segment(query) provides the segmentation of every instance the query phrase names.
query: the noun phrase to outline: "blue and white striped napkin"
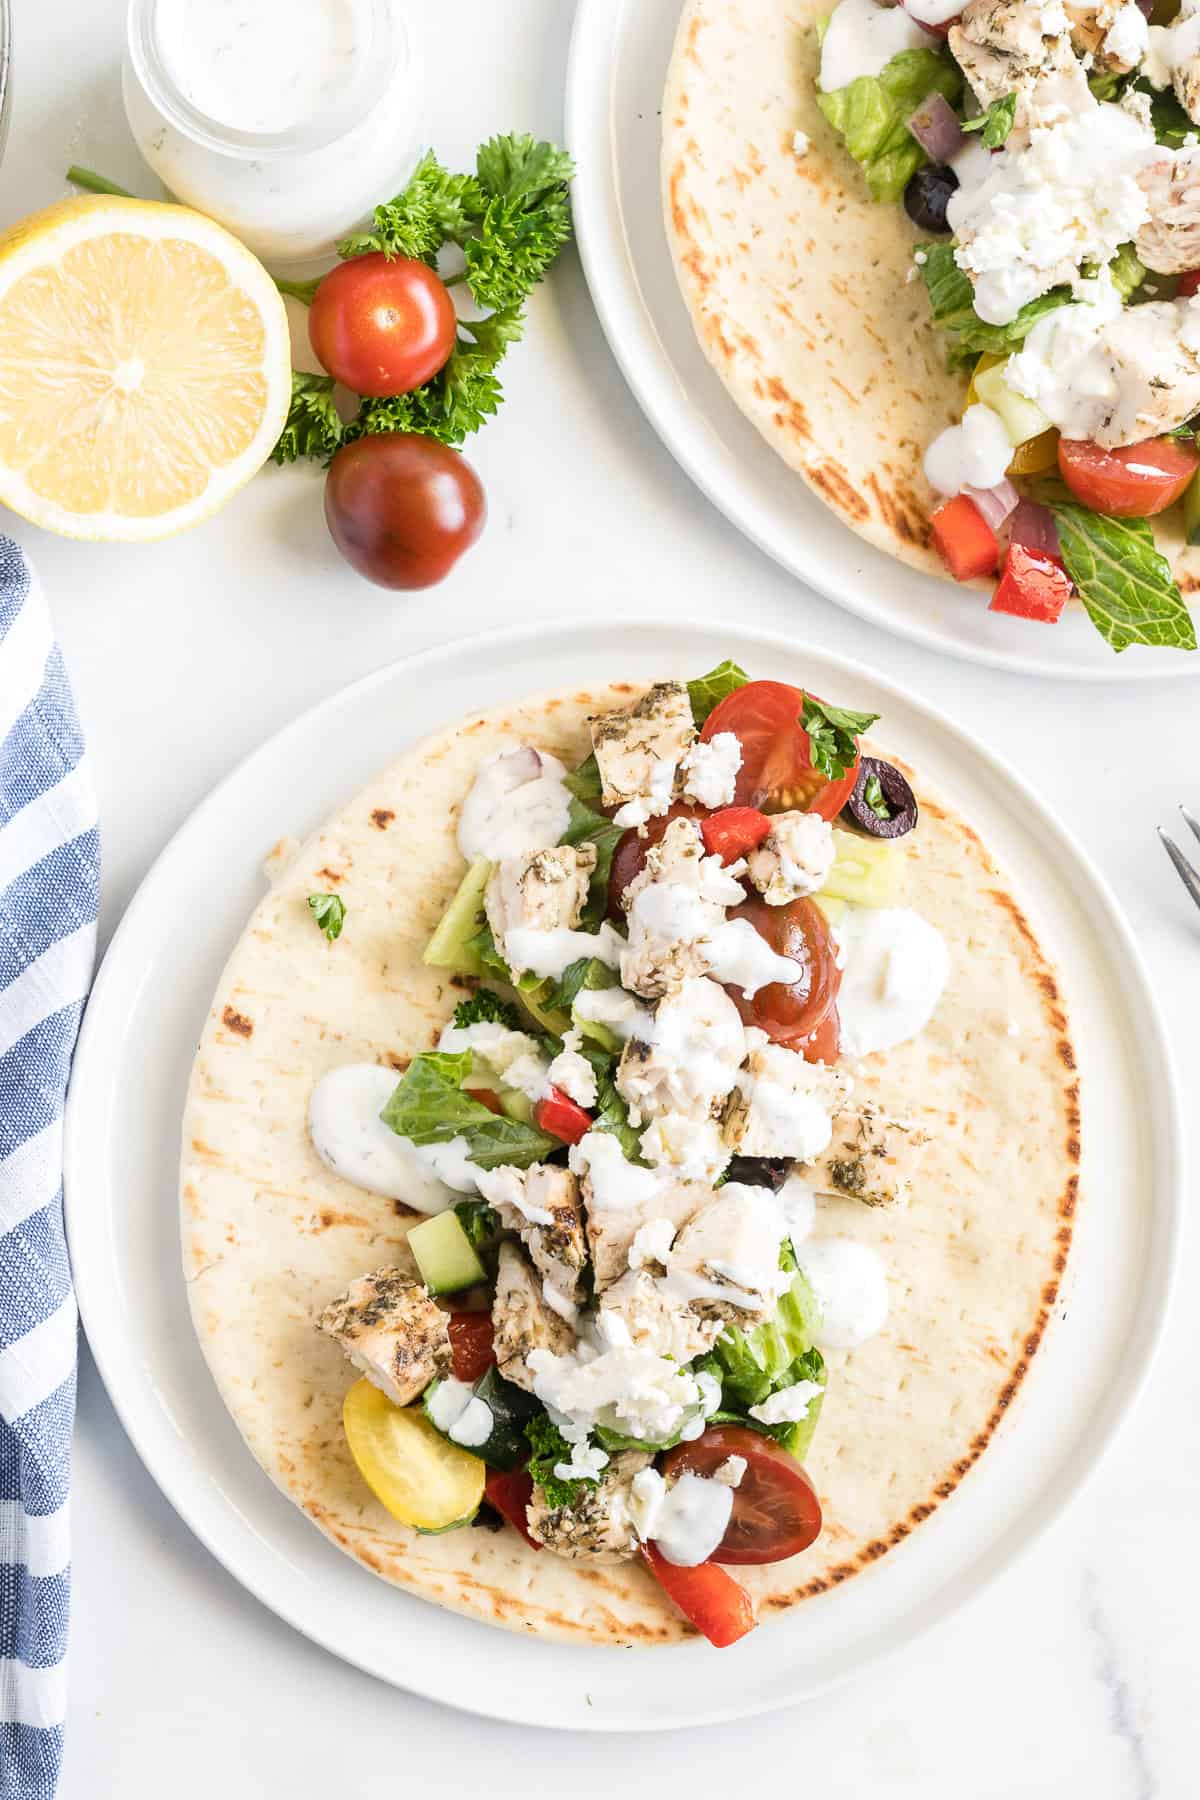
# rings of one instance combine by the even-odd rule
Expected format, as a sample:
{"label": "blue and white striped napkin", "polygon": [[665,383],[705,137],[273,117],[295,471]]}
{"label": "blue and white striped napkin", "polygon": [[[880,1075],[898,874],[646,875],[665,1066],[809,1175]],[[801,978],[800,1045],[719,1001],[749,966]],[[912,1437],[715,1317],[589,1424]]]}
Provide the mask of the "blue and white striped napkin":
{"label": "blue and white striped napkin", "polygon": [[67,680],[40,588],[16,544],[0,535],[0,1795],[5,1800],[52,1800],[62,1752],[69,1586],[68,1495],[75,1392],[77,1319],[62,1217],[62,1117],[69,1067],[94,958],[100,858],[95,799]]}

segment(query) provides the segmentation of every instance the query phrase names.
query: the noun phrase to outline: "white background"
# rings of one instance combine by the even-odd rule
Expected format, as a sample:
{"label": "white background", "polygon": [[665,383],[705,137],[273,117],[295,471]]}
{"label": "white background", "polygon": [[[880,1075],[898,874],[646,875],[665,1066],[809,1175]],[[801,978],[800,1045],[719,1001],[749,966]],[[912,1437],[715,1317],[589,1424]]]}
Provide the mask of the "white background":
{"label": "white background", "polygon": [[[765,1720],[672,1738],[550,1737],[462,1718],[379,1685],[311,1647],[244,1594],[177,1521],[128,1446],[84,1351],[75,1480],[73,1664],[64,1800],[251,1799],[272,1795],[367,1800],[424,1782],[490,1792],[596,1796],[690,1781],[716,1793],[740,1784],[889,1800],[983,1800],[1064,1793],[1138,1800],[1196,1793],[1196,1611],[1200,1600],[1200,1346],[1189,1245],[1179,1302],[1149,1396],[1085,1498],[1005,1582],[904,1659],[831,1697]],[[893,642],[807,593],[742,541],[690,487],[640,416],[607,351],[572,254],[534,306],[530,338],[511,358],[508,407],[469,451],[487,486],[492,514],[485,538],[443,588],[408,598],[366,586],[341,565],[324,533],[319,472],[267,472],[215,522],[164,546],[125,551],[59,542],[12,522],[45,578],[89,739],[104,823],[106,937],[162,844],[210,786],[266,735],[335,687],[421,647],[499,623],[630,611],[741,622],[783,630],[877,665],[997,746],[1078,830],[1119,894],[1141,938],[1174,1037],[1190,1112],[1197,1096],[1200,924],[1152,834],[1180,799],[1200,809],[1200,685],[1077,687],[986,672]],[[0,224],[63,195],[66,164],[75,159],[152,194],[123,128],[118,79],[123,0],[16,0],[15,116],[0,182]],[[572,7],[565,0],[442,0],[428,7],[433,92],[428,133],[448,161],[469,158],[478,137],[514,127],[561,135],[561,93]],[[281,795],[281,831],[295,797]]]}

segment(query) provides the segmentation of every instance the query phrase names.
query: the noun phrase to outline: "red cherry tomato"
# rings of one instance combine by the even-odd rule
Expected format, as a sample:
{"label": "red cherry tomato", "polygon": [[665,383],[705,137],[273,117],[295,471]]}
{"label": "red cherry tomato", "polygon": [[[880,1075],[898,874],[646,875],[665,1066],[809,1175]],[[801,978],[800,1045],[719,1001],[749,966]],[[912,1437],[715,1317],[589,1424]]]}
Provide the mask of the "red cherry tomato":
{"label": "red cherry tomato", "polygon": [[744,1022],[761,1028],[775,1042],[801,1051],[834,1009],[841,980],[835,949],[825,916],[809,898],[798,899],[783,906],[771,906],[755,895],[730,912],[730,919],[746,918],[777,953],[797,960],[804,972],[800,980],[792,984],[775,983],[761,989],[751,999],[735,986],[726,987]]}
{"label": "red cherry tomato", "polygon": [[1200,289],[1200,269],[1195,269],[1186,272],[1179,277],[1177,288],[1177,296],[1184,297],[1193,297]]}
{"label": "red cherry tomato", "polygon": [[1094,511],[1116,517],[1148,517],[1161,512],[1181,496],[1200,467],[1200,453],[1194,442],[1164,437],[1109,451],[1087,440],[1059,439],[1058,462],[1064,481],[1078,500]]}
{"label": "red cherry tomato", "polygon": [[812,765],[809,737],[801,722],[805,692],[782,682],[752,680],[720,702],[707,719],[700,735],[705,742],[721,732],[732,732],[742,745],[742,764],[736,780],[733,805],[773,812],[792,809],[813,812],[830,821],[837,816],[854,788],[859,759],[840,777],[832,781]]}
{"label": "red cherry tomato", "polygon": [[532,1538],[528,1528],[527,1510],[533,1491],[533,1482],[527,1470],[504,1471],[489,1469],[485,1481],[484,1494],[487,1501],[524,1539],[536,1551],[543,1547]]}
{"label": "red cherry tomato", "polygon": [[457,318],[450,293],[435,271],[421,261],[373,253],[345,260],[324,277],[317,288],[309,310],[308,327],[311,347],[325,369],[357,394],[381,398],[407,392],[430,380],[447,362],[457,338]]}
{"label": "red cherry tomato", "polygon": [[624,918],[623,894],[644,867],[648,850],[662,839],[670,822],[679,817],[700,818],[701,809],[688,803],[675,803],[664,815],[649,820],[641,837],[636,829],[631,828],[618,841],[612,858],[608,890],[608,915],[618,922]]}
{"label": "red cherry tomato", "polygon": [[822,1518],[818,1496],[800,1464],[775,1441],[743,1426],[712,1426],[696,1441],[679,1445],[664,1457],[663,1474],[676,1477],[686,1472],[709,1477],[730,1456],[742,1457],[748,1465],[734,1493],[733,1509],[726,1533],[712,1560],[731,1565],[770,1563],[799,1554],[813,1543],[821,1532]]}
{"label": "red cherry tomato", "polygon": [[771,830],[771,819],[755,808],[731,806],[712,813],[701,821],[701,832],[707,853],[719,855],[725,864],[732,863],[762,843]]}
{"label": "red cherry tomato", "polygon": [[797,1047],[807,1062],[834,1065],[837,1061],[840,1050],[840,1021],[836,1004],[812,1035]]}
{"label": "red cherry tomato", "polygon": [[578,1143],[592,1126],[592,1116],[559,1088],[553,1087],[549,1095],[537,1104],[535,1115],[539,1129],[572,1145]]}
{"label": "red cherry tomato", "polygon": [[495,1362],[492,1321],[489,1312],[464,1312],[453,1313],[448,1322],[453,1375],[458,1380],[472,1384],[482,1376]]}
{"label": "red cherry tomato", "polygon": [[650,1571],[679,1610],[715,1647],[728,1647],[746,1635],[757,1624],[749,1594],[725,1571],[711,1562],[688,1568],[675,1565],[665,1559],[653,1544],[642,1545],[642,1555]]}
{"label": "red cherry tomato", "polygon": [[486,1107],[493,1113],[499,1115],[503,1114],[503,1106],[499,1095],[493,1090],[489,1088],[482,1088],[470,1087],[467,1091],[471,1097]]}
{"label": "red cherry tomato", "polygon": [[1057,622],[1073,591],[1073,585],[1060,559],[1048,552],[1033,550],[1013,542],[1007,553],[1001,579],[988,609],[1042,622]]}
{"label": "red cherry tomato", "polygon": [[365,436],[340,448],[332,459],[325,486],[325,513],[329,530],[339,550],[357,571],[378,585],[399,589],[419,589],[438,583],[478,538],[486,521],[486,503],[480,479],[459,452],[428,437],[400,433]]}
{"label": "red cherry tomato", "polygon": [[941,506],[933,513],[930,523],[935,545],[954,578],[963,583],[994,571],[999,557],[999,547],[995,534],[971,499],[965,495],[958,495]]}

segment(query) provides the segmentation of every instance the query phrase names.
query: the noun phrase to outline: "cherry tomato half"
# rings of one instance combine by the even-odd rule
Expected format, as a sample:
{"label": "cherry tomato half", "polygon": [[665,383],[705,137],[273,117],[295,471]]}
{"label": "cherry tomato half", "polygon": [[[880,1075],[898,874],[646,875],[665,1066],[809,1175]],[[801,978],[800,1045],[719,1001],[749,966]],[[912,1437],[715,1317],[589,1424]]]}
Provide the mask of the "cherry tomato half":
{"label": "cherry tomato half", "polygon": [[421,261],[373,253],[345,260],[324,277],[317,288],[309,310],[308,327],[311,347],[326,371],[359,395],[383,397],[406,393],[431,379],[445,364],[454,348],[458,322],[450,293],[435,271]]}
{"label": "cherry tomato half", "polygon": [[726,1533],[712,1560],[725,1565],[763,1564],[783,1560],[807,1549],[821,1533],[822,1517],[818,1495],[800,1464],[773,1440],[742,1426],[712,1426],[695,1442],[681,1444],[667,1454],[662,1465],[665,1475],[678,1476],[688,1471],[708,1477],[731,1456],[743,1457],[747,1467],[734,1493],[733,1509]]}
{"label": "cherry tomato half", "polygon": [[[834,943],[824,914],[808,897],[781,906],[771,906],[755,895],[730,912],[729,918],[746,918],[778,954],[797,960],[805,972],[800,980],[792,984],[775,983],[761,989],[751,999],[733,985],[727,988],[744,1022],[761,1028],[773,1041],[806,1053],[815,1046],[808,1044],[834,1010],[841,979]],[[818,1041],[823,1052],[828,1050],[828,1032]],[[826,1053],[808,1060],[833,1060]]]}
{"label": "cherry tomato half", "polygon": [[711,1562],[689,1567],[672,1564],[651,1544],[642,1545],[642,1556],[654,1577],[679,1610],[716,1648],[728,1647],[747,1634],[757,1623],[749,1594],[728,1573]]}
{"label": "cherry tomato half", "polygon": [[488,1312],[462,1312],[453,1313],[447,1322],[451,1353],[452,1372],[456,1379],[472,1384],[480,1378],[495,1361],[492,1320]]}
{"label": "cherry tomato half", "polygon": [[1109,451],[1088,440],[1059,439],[1058,460],[1062,477],[1076,498],[1093,511],[1118,517],[1148,517],[1163,511],[1181,496],[1200,467],[1200,453],[1193,442],[1164,437]]}
{"label": "cherry tomato half", "polygon": [[382,587],[417,590],[439,582],[480,535],[486,521],[486,499],[477,475],[459,452],[429,437],[398,433],[365,436],[341,447],[332,459],[326,480],[324,515],[337,548],[358,572]]}
{"label": "cherry tomato half", "polygon": [[489,1469],[485,1480],[484,1498],[525,1540],[535,1551],[543,1547],[534,1540],[528,1529],[527,1509],[533,1495],[533,1483],[527,1469],[504,1471]]}
{"label": "cherry tomato half", "polygon": [[717,705],[702,727],[701,738],[707,742],[720,732],[731,732],[741,743],[743,761],[736,780],[733,804],[773,812],[788,810],[811,811],[828,820],[836,818],[854,788],[859,756],[841,778],[831,781],[812,764],[809,737],[801,722],[804,690],[777,681],[750,681]]}
{"label": "cherry tomato half", "polygon": [[624,917],[623,894],[644,867],[648,850],[660,841],[670,823],[678,817],[701,818],[703,809],[688,803],[675,803],[664,815],[649,820],[641,836],[636,828],[631,828],[619,839],[612,857],[608,890],[608,916],[619,923]]}

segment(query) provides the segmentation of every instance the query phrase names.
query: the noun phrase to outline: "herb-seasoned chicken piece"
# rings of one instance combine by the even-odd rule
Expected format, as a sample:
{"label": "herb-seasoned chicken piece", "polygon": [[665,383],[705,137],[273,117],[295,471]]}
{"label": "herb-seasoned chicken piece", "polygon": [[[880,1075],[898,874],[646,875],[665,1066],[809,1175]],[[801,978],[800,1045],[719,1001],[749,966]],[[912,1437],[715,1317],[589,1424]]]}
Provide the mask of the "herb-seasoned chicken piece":
{"label": "herb-seasoned chicken piece", "polygon": [[1080,58],[1091,57],[1091,66],[1095,71],[1125,74],[1138,67],[1147,49],[1147,19],[1134,0],[1100,0],[1100,4],[1072,4],[1070,0],[1064,0],[1064,9],[1069,20],[1071,44]]}
{"label": "herb-seasoned chicken piece", "polygon": [[629,1038],[616,1075],[616,1087],[629,1106],[631,1122],[636,1126],[646,1119],[672,1113],[695,1119],[705,1118],[728,1096],[746,1052],[745,1031],[736,1006],[719,983],[705,978],[690,978],[660,999],[642,1035]]}
{"label": "herb-seasoned chicken piece", "polygon": [[670,1291],[664,1288],[649,1268],[631,1269],[604,1292],[602,1314],[615,1313],[624,1321],[634,1345],[683,1364],[710,1350],[725,1327],[725,1317],[699,1313],[690,1304],[683,1307]]}
{"label": "herb-seasoned chicken piece", "polygon": [[747,856],[750,881],[769,905],[782,905],[817,892],[825,883],[833,866],[836,854],[831,824],[814,813],[786,811],[772,817],[770,834]]}
{"label": "herb-seasoned chicken piece", "polygon": [[712,967],[711,939],[725,922],[726,908],[740,903],[745,897],[737,879],[722,867],[719,857],[707,855],[699,830],[693,820],[677,819],[670,823],[660,842],[649,849],[643,869],[625,891],[624,899],[629,925],[628,947],[621,953],[621,976],[624,987],[645,998],[658,999],[693,977],[707,976]]}
{"label": "herb-seasoned chicken piece", "polygon": [[575,1334],[569,1324],[545,1302],[540,1283],[529,1260],[515,1244],[506,1240],[500,1247],[492,1315],[497,1366],[504,1377],[528,1392],[533,1392],[533,1377],[527,1362],[530,1351],[544,1349],[562,1356],[575,1346]]}
{"label": "herb-seasoned chicken piece", "polygon": [[1151,217],[1136,233],[1135,246],[1139,258],[1148,268],[1163,274],[1178,274],[1200,266],[1200,148],[1190,147],[1172,151],[1163,149],[1138,175],[1138,183],[1145,194]]}
{"label": "herb-seasoned chicken piece", "polygon": [[929,1141],[928,1134],[906,1121],[891,1117],[872,1102],[857,1109],[843,1111],[834,1120],[832,1140],[824,1152],[801,1169],[801,1177],[819,1192],[855,1199],[867,1205],[893,1208],[908,1204],[913,1177]]}
{"label": "herb-seasoned chicken piece", "polygon": [[531,1535],[547,1549],[569,1559],[598,1565],[626,1561],[637,1553],[638,1541],[630,1518],[629,1501],[633,1478],[653,1460],[643,1452],[627,1451],[614,1456],[596,1484],[582,1486],[572,1507],[548,1507],[543,1489],[536,1486],[526,1514]]}
{"label": "herb-seasoned chicken piece", "polygon": [[560,846],[504,859],[492,873],[485,895],[485,912],[495,940],[516,975],[524,968],[508,934],[520,931],[546,932],[578,926],[587,897],[589,884],[597,859],[596,845],[586,844],[578,847]]}
{"label": "herb-seasoned chicken piece", "polygon": [[807,1062],[799,1052],[781,1045],[761,1042],[751,1050],[726,1109],[723,1126],[724,1139],[729,1148],[743,1156],[810,1158],[824,1151],[832,1130],[831,1114],[841,1103],[847,1090],[846,1077],[824,1065]]}
{"label": "herb-seasoned chicken piece", "polygon": [[1016,109],[1009,145],[1018,148],[1033,126],[1055,124],[1097,105],[1088,87],[1086,73],[1071,47],[1068,18],[1059,0],[970,0],[958,22],[949,28],[950,49],[967,78],[982,111],[1011,93],[1016,95]]}
{"label": "herb-seasoned chicken piece", "polygon": [[[666,1179],[656,1182],[651,1190],[642,1194],[634,1193],[628,1204],[605,1206],[592,1184],[590,1175],[584,1174],[583,1183],[588,1244],[592,1260],[595,1288],[598,1295],[621,1277],[629,1266],[629,1252],[638,1231],[652,1220],[665,1219],[677,1230],[712,1193],[711,1187],[704,1182]],[[633,1174],[645,1177],[648,1171],[630,1166]]]}
{"label": "herb-seasoned chicken piece", "polygon": [[450,1350],[447,1315],[432,1301],[423,1284],[396,1267],[384,1267],[353,1282],[347,1291],[323,1310],[316,1322],[318,1329],[335,1340],[351,1362],[399,1407],[415,1399],[431,1381],[450,1372]]}
{"label": "herb-seasoned chicken piece", "polygon": [[674,793],[679,765],[695,740],[696,733],[687,686],[677,682],[662,682],[651,687],[632,709],[613,711],[595,716],[590,722],[594,752],[601,779],[603,805],[613,807],[633,806],[642,816],[624,818],[621,823],[631,826],[667,812]]}
{"label": "herb-seasoned chicken piece", "polygon": [[696,1315],[749,1326],[773,1316],[779,1295],[790,1284],[791,1276],[779,1268],[780,1247],[787,1229],[778,1200],[769,1189],[728,1183],[681,1228],[669,1255],[668,1269],[671,1286],[687,1298]]}
{"label": "herb-seasoned chicken piece", "polygon": [[569,1169],[551,1164],[537,1164],[525,1170],[505,1165],[480,1177],[480,1190],[499,1215],[502,1226],[519,1234],[541,1276],[567,1303],[577,1304],[583,1299],[583,1277],[588,1255],[581,1195],[577,1178]]}

